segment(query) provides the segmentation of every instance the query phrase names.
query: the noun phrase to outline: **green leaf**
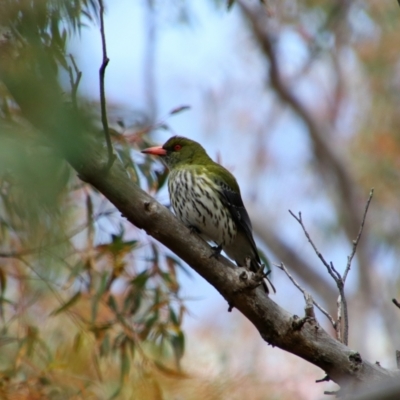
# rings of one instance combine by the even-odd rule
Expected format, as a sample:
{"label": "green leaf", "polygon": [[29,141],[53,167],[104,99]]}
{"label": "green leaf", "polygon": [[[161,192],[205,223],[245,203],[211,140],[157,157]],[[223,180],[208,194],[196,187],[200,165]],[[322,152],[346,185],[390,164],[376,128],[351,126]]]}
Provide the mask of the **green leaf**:
{"label": "green leaf", "polygon": [[152,361],[154,362],[154,366],[161,372],[168,376],[173,377],[185,378],[188,376],[187,375],[179,371],[177,371],[166,366],[160,362],[158,361]]}
{"label": "green leaf", "polygon": [[73,344],[73,348],[74,352],[78,352],[80,350],[81,346],[83,343],[82,337],[82,333],[81,332],[77,332],[74,338]]}
{"label": "green leaf", "polygon": [[107,303],[110,308],[117,314],[119,313],[117,304],[114,296],[112,295],[110,295]]}
{"label": "green leaf", "polygon": [[124,305],[123,310],[131,315],[135,314],[140,307],[142,298],[142,291],[140,290],[136,290],[136,288],[131,288],[128,293],[124,301]]}
{"label": "green leaf", "polygon": [[128,339],[128,341],[130,353],[131,358],[133,359],[135,354],[135,341],[130,339]]}
{"label": "green leaf", "polygon": [[130,371],[130,358],[126,349],[125,343],[124,342],[121,348],[120,361],[120,377],[122,383],[128,375]]}
{"label": "green leaf", "polygon": [[69,281],[74,278],[75,278],[80,275],[83,270],[86,269],[86,266],[88,262],[87,260],[86,265],[81,261],[83,260],[78,260],[78,262],[71,268],[70,273],[67,280]]}
{"label": "green leaf", "polygon": [[129,282],[137,288],[143,288],[146,284],[149,278],[149,275],[147,269],[139,274],[133,279]]}
{"label": "green leaf", "polygon": [[139,336],[141,340],[145,340],[147,339],[150,332],[154,325],[157,321],[158,320],[158,316],[156,315],[154,315],[149,318],[146,321],[143,328],[139,333]]}
{"label": "green leaf", "polygon": [[179,331],[177,335],[172,335],[170,341],[173,348],[174,353],[177,360],[178,361],[181,359],[184,354],[185,344],[185,340],[184,335],[182,331]]}
{"label": "green leaf", "polygon": [[65,311],[73,305],[79,300],[81,296],[81,292],[77,292],[65,303],[63,305],[52,312],[51,311],[50,316],[54,316],[59,314],[60,313]]}
{"label": "green leaf", "polygon": [[185,266],[181,260],[175,257],[168,255],[166,256],[167,266],[170,262],[171,263],[179,267],[185,274],[187,276],[191,278],[193,278],[193,276],[189,269]]}
{"label": "green leaf", "polygon": [[104,272],[101,277],[99,288],[94,296],[92,296],[92,300],[91,319],[93,323],[96,319],[98,308],[99,303],[107,287],[108,279],[108,273]]}
{"label": "green leaf", "polygon": [[0,270],[0,293],[4,293],[6,289],[7,283],[7,278],[5,273],[3,269],[1,267]]}
{"label": "green leaf", "polygon": [[104,357],[109,355],[111,349],[110,338],[109,334],[107,333],[104,337],[101,343],[99,351],[100,351],[100,357]]}
{"label": "green leaf", "polygon": [[169,309],[169,313],[170,319],[175,326],[179,326],[179,322],[175,312],[171,306]]}
{"label": "green leaf", "polygon": [[113,393],[109,399],[110,400],[112,400],[118,398],[122,390],[122,385],[119,385],[115,392]]}

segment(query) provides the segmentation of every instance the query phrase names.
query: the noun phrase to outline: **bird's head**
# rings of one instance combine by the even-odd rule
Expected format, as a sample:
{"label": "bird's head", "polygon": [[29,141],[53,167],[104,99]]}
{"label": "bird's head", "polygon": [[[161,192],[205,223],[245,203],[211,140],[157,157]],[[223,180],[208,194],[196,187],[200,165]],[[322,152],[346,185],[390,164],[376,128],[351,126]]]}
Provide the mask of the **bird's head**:
{"label": "bird's head", "polygon": [[200,144],[190,139],[184,137],[174,136],[161,146],[152,147],[142,150],[142,153],[160,156],[162,160],[167,166],[169,169],[173,169],[177,167],[189,165],[201,165],[210,162],[212,162],[205,150]]}

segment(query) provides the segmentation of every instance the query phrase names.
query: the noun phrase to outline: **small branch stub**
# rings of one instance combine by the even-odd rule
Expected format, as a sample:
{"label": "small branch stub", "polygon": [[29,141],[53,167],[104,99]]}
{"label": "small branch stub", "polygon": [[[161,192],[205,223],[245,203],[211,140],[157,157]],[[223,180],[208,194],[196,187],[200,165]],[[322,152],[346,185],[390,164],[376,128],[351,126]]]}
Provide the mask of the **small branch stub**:
{"label": "small branch stub", "polygon": [[152,214],[157,213],[157,203],[152,201],[145,201],[143,204],[145,212],[151,215]]}
{"label": "small branch stub", "polygon": [[352,367],[353,371],[358,371],[361,367],[363,361],[362,360],[360,353],[356,352],[354,352],[350,354],[348,358],[351,364],[351,369]]}
{"label": "small branch stub", "polygon": [[151,203],[149,201],[145,201],[147,202],[144,202],[144,207],[145,211],[149,212],[150,211],[150,207]]}
{"label": "small branch stub", "polygon": [[300,318],[296,315],[293,316],[292,324],[292,328],[294,331],[298,331],[302,329],[303,326],[307,323],[311,323],[316,320],[315,319],[307,316]]}
{"label": "small branch stub", "polygon": [[239,278],[241,281],[247,281],[248,278],[247,275],[246,271],[244,271],[240,273]]}
{"label": "small branch stub", "polygon": [[304,295],[306,301],[305,312],[306,317],[310,318],[315,320],[315,316],[313,300],[312,296],[307,292],[305,292]]}

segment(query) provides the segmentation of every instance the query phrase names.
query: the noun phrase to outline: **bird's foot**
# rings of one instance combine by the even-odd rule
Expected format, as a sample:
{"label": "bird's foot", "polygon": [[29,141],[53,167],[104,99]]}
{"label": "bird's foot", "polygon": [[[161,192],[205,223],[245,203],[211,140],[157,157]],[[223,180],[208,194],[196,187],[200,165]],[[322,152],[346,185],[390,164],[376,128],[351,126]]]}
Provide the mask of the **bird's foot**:
{"label": "bird's foot", "polygon": [[[265,273],[263,266],[255,272],[251,270],[250,265],[250,259],[246,257],[245,261],[245,265],[243,266],[244,270],[240,273],[239,278],[246,285],[245,289],[252,290],[256,288],[261,285],[262,285],[264,289],[267,294],[269,293],[269,289],[266,280],[276,294],[276,289],[268,277],[271,272],[269,269]],[[249,271],[253,275],[249,279]]]}
{"label": "bird's foot", "polygon": [[264,279],[268,279],[268,275],[272,272],[269,270],[268,270],[265,272],[264,268],[261,268],[255,272],[255,276],[260,280]]}
{"label": "bird's foot", "polygon": [[260,279],[263,281],[263,285],[266,290],[267,293],[269,293],[268,285],[267,284],[264,280],[265,279],[268,283],[272,289],[274,293],[276,293],[276,289],[272,282],[271,281],[268,276],[270,275],[271,271],[270,269],[267,269],[265,273],[264,265],[262,263],[262,268],[260,268],[260,270],[256,272],[256,275],[258,275],[258,279]]}
{"label": "bird's foot", "polygon": [[222,245],[217,245],[219,246],[213,246],[212,248],[213,252],[210,256],[210,258],[218,258],[218,257],[220,254],[222,250]]}

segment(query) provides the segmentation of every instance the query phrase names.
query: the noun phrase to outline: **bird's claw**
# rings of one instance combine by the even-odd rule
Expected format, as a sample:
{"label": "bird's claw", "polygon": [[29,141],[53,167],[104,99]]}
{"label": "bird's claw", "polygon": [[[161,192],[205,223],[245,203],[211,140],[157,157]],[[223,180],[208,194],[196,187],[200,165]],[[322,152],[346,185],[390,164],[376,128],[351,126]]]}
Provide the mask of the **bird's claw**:
{"label": "bird's claw", "polygon": [[220,254],[222,250],[222,245],[217,245],[219,246],[213,246],[212,248],[213,252],[210,256],[210,258],[218,258],[218,257]]}

